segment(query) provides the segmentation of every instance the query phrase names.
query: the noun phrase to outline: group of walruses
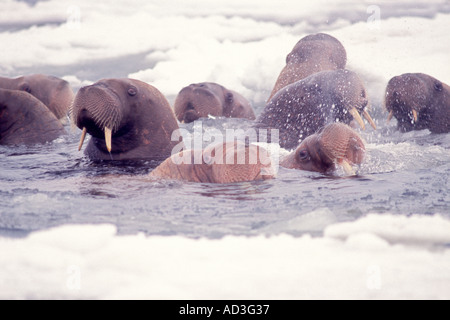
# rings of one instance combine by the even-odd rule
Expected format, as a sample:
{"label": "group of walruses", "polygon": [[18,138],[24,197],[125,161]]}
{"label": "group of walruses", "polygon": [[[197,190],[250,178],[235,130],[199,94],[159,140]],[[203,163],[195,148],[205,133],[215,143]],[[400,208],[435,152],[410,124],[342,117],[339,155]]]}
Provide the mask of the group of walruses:
{"label": "group of walruses", "polygon": [[[349,125],[357,124],[365,129],[364,119],[376,130],[376,125],[368,112],[369,100],[363,83],[356,73],[345,69],[347,60],[345,48],[336,38],[320,32],[302,38],[289,54],[262,113],[257,118],[251,105],[241,94],[211,82],[192,84],[182,89],[175,100],[173,108],[159,90],[144,82],[132,79],[105,79],[79,89],[76,96],[67,81],[50,76],[35,74],[12,79],[0,77],[0,145],[32,144],[49,142],[66,133],[63,122],[69,113],[72,123],[82,130],[80,150],[87,132],[91,138],[84,152],[92,160],[124,160],[145,159],[160,160],[160,165],[149,174],[153,177],[199,182],[225,183],[273,178],[272,162],[261,156],[264,150],[263,146],[235,141],[227,141],[199,150],[182,150],[172,154],[181,141],[173,141],[172,134],[179,129],[179,122],[190,122],[209,116],[251,119],[254,130],[278,129],[278,143],[283,149],[293,150],[278,163],[284,167],[328,173],[340,165],[351,174],[352,166],[363,162],[365,149],[363,140]],[[397,118],[398,129],[404,131],[428,129],[433,133],[445,133],[450,131],[450,87],[427,74],[409,73],[394,77],[388,82],[385,95],[385,105],[389,120],[393,117]],[[246,160],[255,155],[253,163],[238,161],[238,151],[242,151]]]}

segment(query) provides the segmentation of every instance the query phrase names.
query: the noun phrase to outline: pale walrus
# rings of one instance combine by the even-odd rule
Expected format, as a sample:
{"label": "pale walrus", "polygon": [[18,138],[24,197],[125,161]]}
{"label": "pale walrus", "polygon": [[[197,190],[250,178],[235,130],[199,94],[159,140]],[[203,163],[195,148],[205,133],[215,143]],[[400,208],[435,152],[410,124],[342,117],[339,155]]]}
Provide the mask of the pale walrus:
{"label": "pale walrus", "polygon": [[233,118],[243,118],[253,120],[255,119],[254,111],[250,103],[240,94],[234,91],[228,89],[216,83],[207,82],[192,84],[182,89],[176,97],[174,105],[174,109],[177,119],[181,122],[187,123],[192,122],[200,118],[204,118],[209,116]]}
{"label": "pale walrus", "polygon": [[328,70],[345,69],[347,58],[345,47],[337,39],[327,34],[321,33],[306,36],[300,40],[286,58],[286,65],[281,72],[272,91],[268,101],[281,89],[286,86],[307,77],[312,74],[322,71]]}
{"label": "pale walrus", "polygon": [[14,78],[10,78],[0,77],[0,88],[26,91],[44,103],[53,113],[58,119],[62,119],[67,116],[69,108],[73,101],[74,95],[73,91],[68,82],[62,79],[52,76],[40,74],[35,74]]}
{"label": "pale walrus", "polygon": [[389,114],[388,121],[394,116],[397,120],[399,130],[406,131],[428,129],[434,133],[445,133],[450,132],[450,87],[446,84],[428,75],[421,73],[406,73],[392,78],[388,83],[385,95],[385,106]]}
{"label": "pale walrus", "polygon": [[28,145],[49,142],[67,133],[61,123],[49,109],[39,100],[27,92],[16,90],[0,89],[0,144],[5,145]]}
{"label": "pale walrus", "polygon": [[[178,180],[193,182],[212,183],[229,183],[270,179],[275,177],[274,164],[266,150],[262,147],[254,145],[246,146],[242,143],[236,142],[227,142],[212,145],[202,150],[186,150],[174,155],[166,160],[150,173],[150,178]],[[292,152],[280,160],[280,166],[287,168],[319,172],[329,174],[341,166],[347,174],[354,174],[353,165],[361,164],[364,158],[365,150],[364,142],[354,130],[341,122],[328,125],[319,132],[307,138]],[[243,148],[244,161],[238,162],[239,152],[239,145]]]}
{"label": "pale walrus", "polygon": [[172,133],[179,128],[174,113],[165,97],[155,87],[140,81],[132,79],[105,79],[97,82],[92,85],[81,88],[76,95],[71,112],[71,117],[74,124],[83,130],[79,148],[81,149],[86,133],[89,133],[92,137],[85,151],[89,158],[93,160],[163,160],[170,156],[173,147],[181,142],[171,140]]}
{"label": "pale walrus", "polygon": [[368,104],[367,94],[363,83],[356,73],[348,70],[336,70],[334,71],[323,71],[296,82],[282,89],[268,102],[263,111],[256,121],[255,128],[278,129],[280,146],[286,149],[292,149],[298,146],[301,141],[314,133],[327,124],[335,122],[342,122],[348,124],[355,119],[361,127],[365,130],[365,125],[361,117],[360,112],[375,129],[376,125],[365,108]]}
{"label": "pale walrus", "polygon": [[191,182],[214,183],[227,183],[251,181],[270,179],[274,177],[274,173],[271,167],[271,162],[270,157],[264,149],[255,145],[246,146],[243,142],[234,141],[215,144],[207,147],[203,150],[185,150],[173,155],[162,163],[149,174],[151,178],[178,180]]}
{"label": "pale walrus", "polygon": [[341,166],[347,174],[354,174],[352,166],[361,164],[365,155],[365,146],[362,139],[353,129],[346,125],[341,123],[334,123],[326,126],[317,133],[308,137],[291,153],[280,161],[280,166],[287,168],[328,173],[336,170],[337,166]]}

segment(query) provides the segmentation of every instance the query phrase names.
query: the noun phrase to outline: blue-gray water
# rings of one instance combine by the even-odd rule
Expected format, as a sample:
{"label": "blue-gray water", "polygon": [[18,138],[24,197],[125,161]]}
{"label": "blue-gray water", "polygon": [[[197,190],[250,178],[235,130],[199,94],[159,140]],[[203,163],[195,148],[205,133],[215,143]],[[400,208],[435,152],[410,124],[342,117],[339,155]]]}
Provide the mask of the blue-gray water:
{"label": "blue-gray water", "polygon": [[[367,213],[422,214],[441,214],[450,217],[449,185],[450,163],[450,134],[435,135],[425,131],[401,133],[393,125],[383,125],[376,131],[369,129],[361,134],[367,142],[367,153],[366,160],[355,177],[328,176],[316,173],[280,169],[277,179],[256,182],[221,185],[165,181],[150,181],[144,177],[156,164],[151,162],[123,163],[91,163],[77,148],[80,131],[67,127],[69,135],[45,145],[10,147],[0,146],[0,235],[20,236],[32,231],[70,223],[111,223],[116,225],[121,234],[132,234],[140,232],[150,235],[185,235],[191,237],[221,237],[227,235],[249,235],[285,232],[299,235],[305,232],[319,236],[326,225],[333,222],[354,220]],[[291,230],[279,225],[317,210],[327,212],[319,225],[313,221],[305,221],[305,228]],[[237,120],[207,120],[205,130],[212,127],[222,128],[226,124],[243,125]]]}

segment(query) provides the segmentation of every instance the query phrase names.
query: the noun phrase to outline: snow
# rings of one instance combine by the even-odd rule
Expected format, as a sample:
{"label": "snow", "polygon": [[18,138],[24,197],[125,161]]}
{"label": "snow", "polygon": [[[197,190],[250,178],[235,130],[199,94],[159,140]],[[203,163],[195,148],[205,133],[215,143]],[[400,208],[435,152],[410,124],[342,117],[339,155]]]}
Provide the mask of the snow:
{"label": "snow", "polygon": [[0,249],[4,262],[0,266],[0,299],[50,299],[55,298],[78,299],[450,299],[450,249],[450,221],[438,216],[407,217],[387,215],[369,215],[354,222],[332,224],[326,228],[325,237],[279,235],[247,237],[228,236],[218,240],[190,239],[178,236],[163,237],[138,235],[118,236],[113,225],[67,225],[44,231],[35,232],[23,239],[0,238]]}
{"label": "snow", "polygon": [[[384,88],[391,77],[406,72],[424,72],[450,84],[448,27],[450,11],[447,1],[411,2],[375,1],[375,7],[364,1],[312,1],[264,0],[189,1],[189,6],[178,0],[153,1],[123,0],[111,2],[99,1],[41,1],[32,6],[13,0],[1,0],[0,5],[0,43],[4,44],[0,58],[0,73],[15,76],[16,70],[56,70],[76,88],[98,80],[75,72],[78,65],[94,66],[105,60],[113,61],[141,54],[144,61],[129,61],[116,70],[107,70],[111,75],[115,72],[151,83],[172,101],[182,87],[194,82],[209,81],[217,82],[246,96],[260,112],[289,53],[298,40],[309,33],[326,32],[338,38],[347,50],[349,69],[358,72],[367,85],[374,111],[381,113]],[[177,236],[117,235],[113,225],[67,225],[32,233],[24,238],[0,238],[0,299],[57,299],[61,298],[90,299],[415,299],[450,299],[450,221],[440,216],[405,216],[367,213],[357,221],[338,223],[331,209],[322,208],[292,220],[266,226],[263,235],[248,237],[227,236],[221,239],[193,239]],[[324,236],[292,236],[292,231],[315,231],[325,229]],[[380,20],[371,20],[379,8]],[[437,149],[436,154],[449,152]],[[382,151],[384,146],[372,147]]]}
{"label": "snow", "polygon": [[[265,102],[285,61],[286,55],[300,38],[312,32],[326,32],[338,38],[346,48],[348,56],[348,68],[358,72],[369,87],[373,103],[380,103],[385,86],[391,77],[406,72],[423,72],[449,83],[447,27],[449,7],[442,1],[429,1],[425,3],[406,1],[395,4],[381,1],[374,7],[379,10],[380,20],[376,20],[368,4],[361,1],[314,2],[266,1],[224,1],[217,4],[200,0],[191,1],[188,7],[181,5],[176,1],[117,1],[113,4],[80,0],[75,5],[70,1],[43,1],[30,8],[21,2],[6,0],[0,3],[0,25],[30,23],[30,28],[0,33],[0,42],[12,44],[3,49],[0,59],[0,72],[11,72],[15,69],[44,66],[61,66],[100,61],[143,53],[145,66],[124,75],[151,83],[171,99],[185,86],[191,83],[205,81],[217,82],[244,95],[258,107]],[[80,79],[72,83],[78,88],[85,80],[96,81],[100,79]],[[133,69],[133,59],[128,63]],[[402,13],[409,16],[396,17]],[[52,21],[61,22],[56,25]]]}

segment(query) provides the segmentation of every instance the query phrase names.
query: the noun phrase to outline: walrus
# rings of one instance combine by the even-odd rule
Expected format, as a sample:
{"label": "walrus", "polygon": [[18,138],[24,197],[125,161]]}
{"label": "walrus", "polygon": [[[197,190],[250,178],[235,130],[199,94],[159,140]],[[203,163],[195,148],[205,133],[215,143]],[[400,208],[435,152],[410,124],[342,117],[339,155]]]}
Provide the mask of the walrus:
{"label": "walrus", "polygon": [[306,36],[299,41],[294,47],[292,51],[286,56],[286,65],[279,75],[268,101],[281,89],[288,85],[303,79],[312,74],[322,71],[329,70],[344,69],[346,65],[347,59],[346,50],[339,40],[327,34],[321,33]]}
{"label": "walrus", "polygon": [[311,135],[327,124],[335,122],[342,122],[348,124],[355,119],[363,130],[365,126],[360,114],[376,129],[376,125],[365,108],[369,103],[363,82],[356,73],[345,69],[330,71],[324,71],[316,73],[285,87],[276,93],[272,99],[267,103],[263,111],[255,122],[254,127],[258,129],[279,129],[279,145],[288,150],[297,147],[302,140]]}
{"label": "walrus", "polygon": [[[242,142],[236,141],[213,144],[202,150],[185,150],[168,158],[148,175],[154,179],[166,179],[207,183],[227,183],[263,180],[275,178],[274,164],[269,154],[263,147],[255,145],[246,145]],[[351,127],[341,123],[334,123],[326,126],[319,132],[306,138],[295,150],[281,159],[280,166],[291,169],[305,170],[329,174],[341,166],[347,174],[354,175],[355,173],[353,166],[361,164],[365,154],[365,148],[363,140]],[[238,162],[239,148],[241,146],[241,155],[245,155],[244,161]]]}
{"label": "walrus", "polygon": [[0,145],[25,145],[40,144],[52,141],[66,133],[62,124],[50,110],[39,100],[27,92],[16,90],[0,89]]}
{"label": "walrus", "polygon": [[69,108],[73,101],[74,93],[68,82],[62,79],[52,76],[40,74],[34,74],[13,78],[0,77],[0,88],[26,91],[38,99],[51,110],[58,119],[62,119],[67,116]]}
{"label": "walrus", "polygon": [[347,174],[354,174],[353,166],[361,164],[363,162],[365,154],[365,146],[362,138],[349,126],[342,123],[333,123],[322,128],[319,132],[308,137],[293,151],[280,161],[280,166],[287,168],[319,172],[322,173],[329,173],[337,169],[337,166],[341,166]]}
{"label": "walrus", "polygon": [[234,91],[228,89],[216,83],[210,82],[205,82],[188,85],[181,90],[176,97],[174,105],[174,110],[177,118],[180,122],[189,123],[201,118],[208,117],[208,116],[234,118],[243,118],[251,120],[256,119],[254,111],[250,103],[240,94]]}
{"label": "walrus", "polygon": [[174,148],[180,141],[171,141],[173,132],[179,129],[177,120],[167,100],[158,89],[146,83],[133,79],[104,79],[85,87],[79,89],[70,112],[72,121],[78,128],[82,129],[82,135],[79,146],[80,151],[87,132],[92,136],[88,145],[85,150],[85,154],[92,160],[153,160],[162,161],[171,155],[172,148]]}
{"label": "walrus", "polygon": [[388,122],[393,116],[397,119],[398,129],[405,132],[407,131],[428,129],[433,133],[445,133],[450,132],[450,87],[437,79],[426,74],[420,73],[407,73],[392,78],[387,85],[385,95],[385,107],[389,113]]}
{"label": "walrus", "polygon": [[236,141],[231,141],[215,144],[207,147],[203,150],[185,150],[173,155],[162,163],[149,174],[151,178],[178,180],[191,182],[212,183],[229,183],[272,179],[274,175],[270,158],[264,148],[254,145],[246,145],[242,142]]}

